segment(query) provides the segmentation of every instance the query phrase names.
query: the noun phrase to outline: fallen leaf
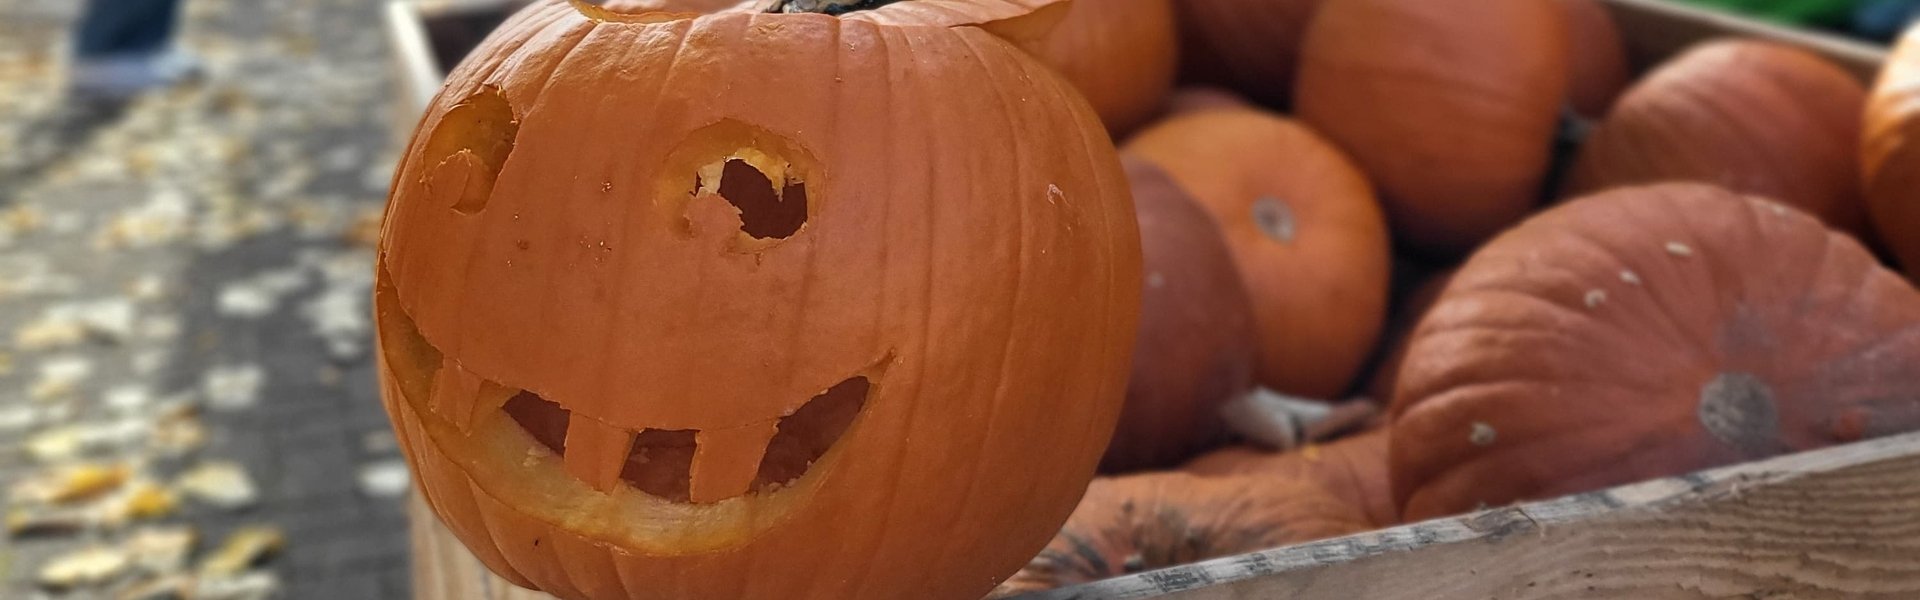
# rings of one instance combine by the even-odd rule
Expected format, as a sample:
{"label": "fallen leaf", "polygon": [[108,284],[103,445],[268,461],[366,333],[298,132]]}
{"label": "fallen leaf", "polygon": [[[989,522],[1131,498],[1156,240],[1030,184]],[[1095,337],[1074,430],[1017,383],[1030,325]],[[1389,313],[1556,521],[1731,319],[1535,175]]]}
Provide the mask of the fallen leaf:
{"label": "fallen leaf", "polygon": [[203,578],[224,578],[238,575],[285,545],[285,535],[277,528],[269,526],[249,526],[238,529],[228,536],[218,549],[203,559],[199,571]]}
{"label": "fallen leaf", "polygon": [[123,549],[100,546],[93,546],[55,557],[40,570],[38,580],[41,585],[57,589],[65,589],[84,586],[92,586],[108,582],[121,574],[131,565],[130,555]]}
{"label": "fallen leaf", "polygon": [[239,464],[228,461],[207,461],[180,475],[175,484],[175,488],[187,496],[216,507],[231,510],[248,507],[257,502],[258,494],[252,479]]}

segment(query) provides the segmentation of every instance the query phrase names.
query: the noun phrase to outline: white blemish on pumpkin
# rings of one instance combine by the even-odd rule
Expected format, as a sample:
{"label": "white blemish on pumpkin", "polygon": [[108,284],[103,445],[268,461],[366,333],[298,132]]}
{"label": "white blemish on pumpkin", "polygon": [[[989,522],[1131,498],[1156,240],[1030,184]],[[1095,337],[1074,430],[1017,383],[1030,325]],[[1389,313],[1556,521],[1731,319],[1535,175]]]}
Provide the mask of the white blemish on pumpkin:
{"label": "white blemish on pumpkin", "polygon": [[1060,201],[1064,199],[1064,192],[1055,184],[1048,184],[1047,198],[1048,202],[1053,205],[1058,206]]}
{"label": "white blemish on pumpkin", "polygon": [[1496,430],[1490,425],[1486,423],[1476,421],[1471,424],[1471,429],[1468,439],[1473,446],[1484,447],[1489,446],[1493,444],[1497,436]]}
{"label": "white blemish on pumpkin", "polygon": [[1632,270],[1622,270],[1620,273],[1620,280],[1631,285],[1641,285],[1641,278]]}
{"label": "white blemish on pumpkin", "polygon": [[1150,288],[1157,289],[1164,287],[1166,282],[1163,274],[1159,272],[1153,272],[1148,274],[1147,279],[1147,283]]}
{"label": "white blemish on pumpkin", "polygon": [[1680,242],[1674,241],[1670,241],[1665,244],[1665,249],[1669,254],[1679,257],[1689,257],[1693,255],[1693,249],[1689,246]]}
{"label": "white blemish on pumpkin", "polygon": [[1584,301],[1587,308],[1592,309],[1596,308],[1607,300],[1607,293],[1601,289],[1592,289],[1585,294]]}

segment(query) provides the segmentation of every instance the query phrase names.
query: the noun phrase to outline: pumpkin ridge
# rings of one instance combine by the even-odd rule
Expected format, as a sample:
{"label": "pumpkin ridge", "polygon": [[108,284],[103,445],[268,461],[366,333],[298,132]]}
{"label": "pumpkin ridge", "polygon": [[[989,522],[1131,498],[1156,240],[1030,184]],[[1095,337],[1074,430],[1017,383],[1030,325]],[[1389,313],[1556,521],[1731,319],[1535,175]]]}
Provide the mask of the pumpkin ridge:
{"label": "pumpkin ridge", "polygon": [[[1025,235],[1029,203],[1017,197],[1011,202],[1019,207],[1013,214],[1017,229],[1023,233],[1014,239],[1015,270],[1009,274],[1011,293],[1007,298],[1008,314],[1018,314],[1018,308],[1027,290],[1030,257]],[[1018,324],[1017,320],[1009,319],[1002,337],[1000,348],[1001,358],[997,367],[991,402],[987,406],[988,421],[999,412],[1009,393],[1008,370],[1015,360],[1014,346]],[[957,500],[963,505],[960,518],[964,519],[982,479],[982,465],[977,460],[968,466],[967,483]],[[959,37],[976,67],[984,74],[990,74],[992,70],[976,41],[969,36]],[[1009,129],[1018,129],[1003,89],[994,88],[994,95],[999,102],[1000,118]],[[997,435],[994,430],[981,431],[972,453],[977,454],[994,442]],[[1017,147],[1014,157],[1016,182],[1024,183],[1025,161],[1020,160]],[[955,547],[948,546],[935,564],[947,564]],[[1004,53],[1009,47],[1003,42],[997,49]],[[996,220],[1004,218],[1006,214],[997,214]]]}
{"label": "pumpkin ridge", "polygon": [[[1676,187],[1637,188],[1649,191],[1648,198],[1620,211],[1621,219],[1635,221],[1641,231],[1657,232],[1659,237],[1670,242],[1679,238],[1676,229],[1684,229],[1688,240],[1701,239],[1682,219],[1672,219],[1665,216],[1684,207],[1668,192]],[[1667,294],[1652,294],[1655,306],[1680,335],[1690,356],[1695,357],[1709,355],[1714,347],[1714,331],[1695,330],[1696,325],[1681,316],[1666,299]],[[1643,264],[1633,270],[1643,278],[1640,288],[1648,288],[1656,284],[1656,279],[1667,279],[1669,284],[1676,282],[1698,285],[1698,278],[1685,273],[1684,265],[1691,259],[1683,260],[1669,254],[1659,254],[1661,269],[1649,269]],[[1718,189],[1701,184],[1678,184],[1697,186],[1693,189]],[[1644,210],[1645,206],[1659,204],[1657,210]]]}

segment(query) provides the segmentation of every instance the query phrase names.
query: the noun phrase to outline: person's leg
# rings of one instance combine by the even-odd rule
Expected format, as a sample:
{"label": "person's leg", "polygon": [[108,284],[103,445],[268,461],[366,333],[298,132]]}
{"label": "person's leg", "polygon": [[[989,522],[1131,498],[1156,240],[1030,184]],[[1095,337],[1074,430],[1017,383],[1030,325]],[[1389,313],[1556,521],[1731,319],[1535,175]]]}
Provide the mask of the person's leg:
{"label": "person's leg", "polygon": [[165,51],[175,25],[178,0],[88,0],[76,34],[76,55],[85,58],[119,55],[151,55]]}
{"label": "person's leg", "polygon": [[70,82],[72,91],[80,95],[113,99],[128,98],[147,89],[169,85],[195,76],[198,70],[195,60],[169,47],[177,18],[178,0],[88,0],[75,35],[75,53]]}

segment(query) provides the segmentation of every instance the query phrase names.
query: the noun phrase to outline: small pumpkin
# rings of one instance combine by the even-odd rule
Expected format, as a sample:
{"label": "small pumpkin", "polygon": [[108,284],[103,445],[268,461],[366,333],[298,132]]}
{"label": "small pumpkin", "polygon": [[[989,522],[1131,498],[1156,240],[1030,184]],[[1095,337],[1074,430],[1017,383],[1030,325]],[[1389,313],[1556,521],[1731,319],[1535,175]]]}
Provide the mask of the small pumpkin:
{"label": "small pumpkin", "polygon": [[1046,64],[1053,67],[1085,95],[1115,137],[1122,136],[1146,122],[1158,111],[1173,85],[1178,57],[1177,37],[1171,0],[1093,0],[1069,2],[1066,16],[1046,35],[1018,44]]}
{"label": "small pumpkin", "polygon": [[1576,200],[1542,213],[1495,239],[1463,265],[1414,335],[1396,393],[1390,448],[1393,486],[1405,520],[1414,521],[1519,501],[1552,497],[1917,429],[1920,424],[1920,294],[1853,240],[1792,207],[1696,183],[1623,188]]}
{"label": "small pumpkin", "polygon": [[1198,82],[1229,86],[1265,105],[1285,106],[1289,103],[1304,33],[1323,0],[1183,0],[1176,3],[1181,30],[1183,71]]}
{"label": "small pumpkin", "polygon": [[1250,295],[1260,345],[1260,380],[1268,387],[1290,395],[1330,399],[1343,393],[1370,352],[1385,317],[1391,250],[1382,214],[1366,177],[1337,149],[1300,123],[1253,109],[1219,109],[1177,116],[1140,133],[1125,146],[1128,152],[1158,165],[1219,221]]}
{"label": "small pumpkin", "polygon": [[1878,238],[1890,249],[1910,276],[1920,272],[1920,28],[1912,28],[1899,40],[1877,80],[1865,109],[1862,150],[1863,188],[1870,217]]}
{"label": "small pumpkin", "polygon": [[1104,472],[1119,472],[1170,466],[1224,442],[1229,433],[1220,415],[1221,405],[1252,388],[1256,354],[1249,298],[1213,216],[1192,201],[1174,181],[1154,165],[1132,157],[1122,157],[1136,202],[1143,258],[1142,316],[1133,356],[1132,371],[1120,423],[1101,465]]}
{"label": "small pumpkin", "polygon": [[1372,527],[1384,527],[1398,522],[1388,469],[1388,430],[1383,426],[1326,443],[1310,445],[1295,450],[1279,452],[1248,446],[1237,446],[1219,450],[1196,459],[1182,468],[1185,472],[1206,476],[1257,475],[1273,478],[1312,482],[1350,506],[1359,507]]}
{"label": "small pumpkin", "polygon": [[1568,13],[1568,28],[1570,47],[1570,72],[1568,94],[1569,105],[1577,115],[1591,119],[1599,119],[1606,115],[1615,101],[1632,81],[1625,46],[1617,25],[1606,7],[1598,0],[1559,0]]}
{"label": "small pumpkin", "polygon": [[428,110],[397,172],[380,247],[374,296],[383,398],[429,506],[485,565],[509,580],[565,598],[977,598],[1025,562],[1056,533],[1091,479],[1121,407],[1140,294],[1139,239],[1124,176],[1098,119],[1066,81],[994,33],[1023,27],[1033,7],[918,0],[840,13],[618,13],[582,3],[542,2],[515,16],[456,69]]}
{"label": "small pumpkin", "polygon": [[1570,175],[1568,194],[1578,195],[1615,186],[1686,180],[1717,184],[1735,191],[1772,198],[1814,213],[1833,226],[1857,233],[1863,230],[1864,218],[1859,189],[1858,148],[1865,92],[1861,84],[1846,71],[1806,51],[1776,43],[1747,40],[1723,40],[1700,44],[1659,67],[1630,89],[1584,143]]}
{"label": "small pumpkin", "polygon": [[1425,0],[1341,0],[1324,3],[1309,29],[1301,56],[1295,105],[1300,118],[1347,151],[1379,186],[1397,243],[1421,254],[1456,257],[1527,214],[1540,193],[1568,86],[1570,64],[1566,12],[1559,4],[1540,0],[1474,0],[1466,3]]}
{"label": "small pumpkin", "polygon": [[1258,475],[1202,477],[1180,471],[1096,479],[1088,488],[1085,498],[1053,541],[994,594],[999,597],[1096,581],[1113,577],[1362,532],[1372,528],[1364,514],[1310,482]]}

